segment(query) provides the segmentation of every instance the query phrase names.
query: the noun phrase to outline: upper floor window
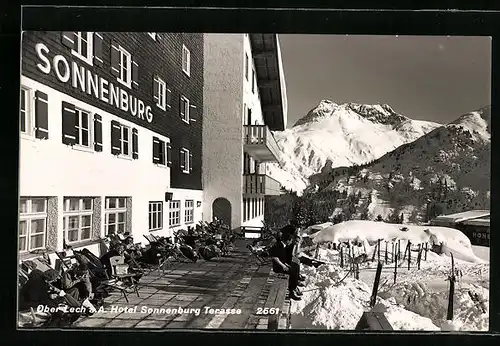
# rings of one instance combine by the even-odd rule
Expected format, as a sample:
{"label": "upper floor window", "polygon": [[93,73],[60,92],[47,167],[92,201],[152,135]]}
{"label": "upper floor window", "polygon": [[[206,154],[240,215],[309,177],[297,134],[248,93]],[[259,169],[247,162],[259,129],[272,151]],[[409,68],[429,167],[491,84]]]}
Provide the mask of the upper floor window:
{"label": "upper floor window", "polygon": [[91,144],[91,120],[90,113],[81,109],[75,108],[75,120],[76,136],[76,140],[75,144],[86,148],[90,148]]}
{"label": "upper floor window", "polygon": [[171,165],[171,148],[170,143],[164,141],[156,137],[153,137],[153,163],[161,165],[170,167]]}
{"label": "upper floor window", "polygon": [[249,76],[249,58],[247,53],[245,53],[245,63],[244,67],[245,71],[245,78],[248,82]]}
{"label": "upper floor window", "polygon": [[156,40],[157,36],[156,32],[148,32],[148,35],[154,40]]}
{"label": "upper floor window", "polygon": [[189,124],[190,122],[190,105],[189,98],[188,100],[185,96],[181,96],[180,101],[180,113],[181,119],[185,122]]}
{"label": "upper floor window", "polygon": [[75,32],[74,39],[75,40],[74,45],[74,49],[72,50],[72,54],[83,60],[92,66],[92,60],[93,56],[92,52],[93,44],[93,32]]}
{"label": "upper floor window", "polygon": [[125,157],[130,157],[131,155],[131,128],[120,123],[121,127],[121,132],[120,143],[121,151],[120,155],[127,156]]}
{"label": "upper floor window", "polygon": [[20,203],[19,239],[19,251],[22,252],[45,248],[46,240],[47,207],[47,200],[44,198],[21,198]]}
{"label": "upper floor window", "polygon": [[182,69],[184,73],[188,76],[190,76],[190,52],[188,48],[184,45],[183,44],[182,51]]}
{"label": "upper floor window", "polygon": [[166,110],[166,95],[167,91],[166,88],[166,84],[160,77],[156,76],[154,78],[154,89],[153,91],[154,95],[154,99],[156,103],[157,106],[163,110]]}
{"label": "upper floor window", "polygon": [[183,173],[189,173],[191,172],[193,168],[192,161],[192,155],[189,150],[185,148],[181,148],[180,153],[180,167]]}
{"label": "upper floor window", "polygon": [[32,118],[31,101],[30,103],[31,97],[31,93],[29,89],[21,86],[20,103],[20,132],[29,135],[33,133],[34,124]]}
{"label": "upper floor window", "polygon": [[127,158],[138,159],[138,143],[139,139],[138,132],[137,128],[132,128],[113,120],[111,122],[111,154]]}
{"label": "upper floor window", "polygon": [[119,73],[119,78],[118,80],[129,87],[131,87],[132,77],[132,63],[131,54],[127,51],[121,47],[120,48]]}

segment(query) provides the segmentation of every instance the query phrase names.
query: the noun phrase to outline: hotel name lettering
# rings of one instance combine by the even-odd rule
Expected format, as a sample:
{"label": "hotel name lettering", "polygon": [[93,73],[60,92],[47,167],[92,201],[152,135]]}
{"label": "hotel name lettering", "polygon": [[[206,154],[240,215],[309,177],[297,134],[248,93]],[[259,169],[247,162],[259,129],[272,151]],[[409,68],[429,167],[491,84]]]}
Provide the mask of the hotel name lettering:
{"label": "hotel name lettering", "polygon": [[130,94],[119,86],[114,84],[79,65],[72,60],[71,65],[63,55],[55,55],[51,61],[48,57],[49,50],[47,46],[39,42],[36,46],[37,55],[41,62],[37,64],[38,69],[42,72],[46,74],[54,73],[58,80],[64,83],[70,82],[74,88],[78,88],[82,91],[125,112],[129,113],[133,116],[151,123],[153,120],[153,114],[150,106],[146,106],[144,102]]}

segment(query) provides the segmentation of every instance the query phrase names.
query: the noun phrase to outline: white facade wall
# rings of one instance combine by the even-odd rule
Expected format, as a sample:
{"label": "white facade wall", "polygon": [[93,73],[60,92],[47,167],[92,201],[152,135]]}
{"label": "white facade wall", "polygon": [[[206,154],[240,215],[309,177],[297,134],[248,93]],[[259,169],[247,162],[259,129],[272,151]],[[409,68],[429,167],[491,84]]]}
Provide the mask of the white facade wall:
{"label": "white facade wall", "polygon": [[242,86],[244,74],[243,34],[206,34],[204,40],[204,85],[203,158],[203,179],[204,201],[203,218],[207,221],[213,221],[212,205],[215,200],[220,197],[226,198],[231,204],[231,228],[238,228],[241,224],[243,174],[243,148],[242,144],[243,132],[243,103]]}
{"label": "white facade wall", "polygon": [[[155,234],[169,235],[168,204],[165,200],[165,192],[173,192],[170,188],[170,168],[152,164],[152,136],[157,137],[169,143],[169,139],[165,137],[59,92],[22,75],[21,80],[22,86],[35,90],[40,90],[48,95],[49,139],[41,140],[21,135],[20,148],[19,191],[21,197],[58,197],[57,213],[58,217],[58,240],[57,244],[58,250],[62,249],[63,239],[63,197],[101,197],[101,235],[104,236],[104,215],[105,197],[132,197],[131,216],[131,230],[136,242],[146,242],[143,235],[149,233],[149,221],[148,206],[150,201],[163,201],[163,229]],[[70,102],[77,107],[102,116],[103,152],[87,151],[62,144],[62,101]],[[138,130],[138,148],[139,156],[136,160],[117,157],[111,154],[111,119]],[[196,210],[196,201],[202,200],[202,191],[181,190],[174,192],[174,197],[191,198],[195,199],[195,223],[201,220],[201,210]]]}

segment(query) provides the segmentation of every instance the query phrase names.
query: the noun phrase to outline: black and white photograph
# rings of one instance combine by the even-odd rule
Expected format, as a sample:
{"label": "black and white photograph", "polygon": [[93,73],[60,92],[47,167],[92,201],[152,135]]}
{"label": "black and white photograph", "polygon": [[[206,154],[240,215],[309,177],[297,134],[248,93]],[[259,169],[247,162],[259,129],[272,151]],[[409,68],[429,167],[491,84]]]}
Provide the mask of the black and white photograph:
{"label": "black and white photograph", "polygon": [[22,31],[21,41],[19,131],[18,311],[17,324],[19,330],[70,329],[114,330],[122,329],[386,331],[489,331],[490,263],[491,83],[492,41],[490,36],[370,35],[269,33]]}

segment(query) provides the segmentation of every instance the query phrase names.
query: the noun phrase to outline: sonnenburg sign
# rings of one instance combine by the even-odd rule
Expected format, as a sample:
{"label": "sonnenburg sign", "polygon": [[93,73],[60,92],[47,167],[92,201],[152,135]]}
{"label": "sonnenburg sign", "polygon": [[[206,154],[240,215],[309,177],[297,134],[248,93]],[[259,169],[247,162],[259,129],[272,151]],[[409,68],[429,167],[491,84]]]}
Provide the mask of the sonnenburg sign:
{"label": "sonnenburg sign", "polygon": [[55,55],[52,60],[52,65],[47,55],[49,51],[48,47],[41,43],[36,44],[36,51],[41,63],[36,64],[38,68],[42,73],[49,74],[52,70],[61,82],[66,83],[70,81],[74,88],[78,88],[82,91],[125,112],[129,112],[133,116],[151,123],[153,119],[152,111],[150,106],[145,106],[144,102],[129,94],[126,90],[114,85],[107,80],[86,69],[82,66],[78,66],[74,61],[70,65],[65,57],[61,55]]}

